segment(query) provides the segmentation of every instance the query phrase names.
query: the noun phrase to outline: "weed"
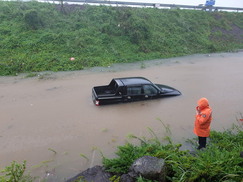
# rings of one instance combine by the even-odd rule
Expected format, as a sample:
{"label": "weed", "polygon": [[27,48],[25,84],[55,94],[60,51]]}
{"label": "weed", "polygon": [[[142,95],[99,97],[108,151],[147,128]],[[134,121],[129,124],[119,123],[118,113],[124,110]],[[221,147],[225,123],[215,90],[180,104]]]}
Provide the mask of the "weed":
{"label": "weed", "polygon": [[[110,159],[103,157],[103,164],[107,171],[113,172],[115,174],[120,174],[127,173],[132,163],[141,156],[148,155],[165,159],[167,167],[167,180],[175,182],[195,182],[204,181],[219,182],[228,181],[241,182],[243,174],[243,160],[240,156],[240,152],[243,151],[243,145],[242,141],[243,137],[243,132],[241,126],[235,125],[233,127],[222,132],[212,131],[211,134],[211,139],[206,150],[196,152],[192,155],[190,151],[184,151],[180,150],[181,144],[175,144],[169,139],[170,142],[166,144],[163,143],[149,127],[149,132],[151,133],[153,138],[151,139],[140,138],[130,134],[130,138],[137,139],[141,142],[140,145],[134,145],[128,142],[123,146],[119,146],[116,153],[118,158]],[[136,181],[143,182],[147,182],[151,181],[140,176]],[[169,135],[170,133],[169,127],[160,120]],[[189,141],[196,148],[195,138]]]}
{"label": "weed", "polygon": [[28,175],[24,175],[26,168],[26,161],[25,161],[21,164],[20,164],[15,161],[13,161],[10,166],[5,167],[5,169],[0,172],[4,174],[3,176],[0,176],[0,181],[3,182],[8,182],[6,181],[13,182],[32,182],[35,178],[32,177]]}
{"label": "weed", "polygon": [[145,69],[146,67],[145,63],[143,62],[142,62],[140,67],[141,69]]}
{"label": "weed", "polygon": [[108,132],[108,130],[109,129],[106,128],[102,129],[102,132]]}
{"label": "weed", "polygon": [[85,155],[81,153],[80,152],[80,156],[84,158],[88,161],[89,161],[88,157]]}
{"label": "weed", "polygon": [[48,163],[53,162],[53,160],[44,160],[46,161],[42,161],[40,164],[32,166],[32,168],[39,168],[44,167],[42,166],[48,167]]}
{"label": "weed", "polygon": [[30,73],[25,76],[27,78],[31,77],[35,77],[39,75],[36,73]]}
{"label": "weed", "polygon": [[108,179],[112,182],[119,182],[120,180],[120,176],[117,176],[115,175],[110,178]]}
{"label": "weed", "polygon": [[55,154],[57,154],[57,153],[54,149],[50,148],[47,149]]}

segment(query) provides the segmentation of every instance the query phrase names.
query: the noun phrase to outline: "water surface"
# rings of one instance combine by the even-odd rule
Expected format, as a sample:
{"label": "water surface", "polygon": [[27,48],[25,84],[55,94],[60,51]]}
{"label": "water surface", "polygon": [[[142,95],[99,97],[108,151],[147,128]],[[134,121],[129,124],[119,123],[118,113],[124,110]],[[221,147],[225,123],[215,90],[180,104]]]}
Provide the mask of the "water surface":
{"label": "water surface", "polygon": [[[128,140],[127,136],[131,134],[141,137],[150,136],[149,128],[161,139],[167,135],[162,122],[169,127],[172,133],[171,138],[176,142],[182,142],[186,139],[196,137],[192,132],[193,128],[195,109],[197,100],[202,97],[207,97],[213,110],[213,116],[212,129],[219,130],[230,127],[241,115],[243,104],[242,98],[243,82],[243,52],[236,53],[224,53],[208,55],[197,55],[132,64],[120,64],[105,68],[95,68],[83,71],[54,73],[38,77],[29,78],[17,77],[0,77],[0,168],[7,166],[14,160],[20,162],[27,160],[28,169],[33,174],[44,178],[48,176],[49,181],[62,181],[92,166],[101,164],[101,152],[107,157],[115,157],[116,146],[124,144]],[[165,84],[176,88],[182,92],[182,96],[124,104],[119,104],[97,107],[92,103],[91,90],[93,86],[108,84],[113,77],[143,76],[156,83]]]}

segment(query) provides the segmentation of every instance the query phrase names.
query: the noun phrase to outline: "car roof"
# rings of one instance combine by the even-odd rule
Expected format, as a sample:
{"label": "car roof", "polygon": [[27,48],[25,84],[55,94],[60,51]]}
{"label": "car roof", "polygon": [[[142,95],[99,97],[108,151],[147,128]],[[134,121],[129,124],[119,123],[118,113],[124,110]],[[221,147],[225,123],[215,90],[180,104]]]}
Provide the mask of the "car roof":
{"label": "car roof", "polygon": [[151,80],[150,82],[148,79],[141,77],[128,77],[124,78],[117,78],[114,80],[118,81],[118,80],[122,82],[123,84],[127,86],[129,85],[133,85],[146,84],[151,84]]}

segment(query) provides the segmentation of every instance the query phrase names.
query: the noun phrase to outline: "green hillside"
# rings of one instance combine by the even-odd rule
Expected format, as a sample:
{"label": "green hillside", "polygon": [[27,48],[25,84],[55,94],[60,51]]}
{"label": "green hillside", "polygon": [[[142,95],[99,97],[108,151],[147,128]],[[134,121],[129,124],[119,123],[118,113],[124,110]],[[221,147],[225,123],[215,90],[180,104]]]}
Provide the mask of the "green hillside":
{"label": "green hillside", "polygon": [[[82,5],[84,6],[66,5],[62,6],[45,3],[31,2],[12,2],[0,1],[0,75],[14,75],[25,72],[55,71],[80,70],[86,67],[101,66],[106,66],[116,63],[123,63],[172,57],[200,53],[207,53],[232,51],[243,48],[243,13],[215,12],[209,13],[209,12],[194,10],[176,10],[149,8],[139,8],[96,6]],[[71,61],[71,56],[76,59]]]}

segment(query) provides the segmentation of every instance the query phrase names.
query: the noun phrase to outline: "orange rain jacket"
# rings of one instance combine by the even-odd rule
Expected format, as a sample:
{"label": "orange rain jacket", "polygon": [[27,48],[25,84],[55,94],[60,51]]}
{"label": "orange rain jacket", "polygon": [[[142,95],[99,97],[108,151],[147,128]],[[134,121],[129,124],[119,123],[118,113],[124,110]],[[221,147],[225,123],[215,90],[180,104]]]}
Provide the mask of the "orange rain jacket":
{"label": "orange rain jacket", "polygon": [[198,106],[196,107],[197,113],[195,117],[194,133],[198,136],[203,137],[208,137],[210,134],[210,126],[212,119],[212,110],[209,105],[208,100],[205,98],[200,98],[198,102]]}

